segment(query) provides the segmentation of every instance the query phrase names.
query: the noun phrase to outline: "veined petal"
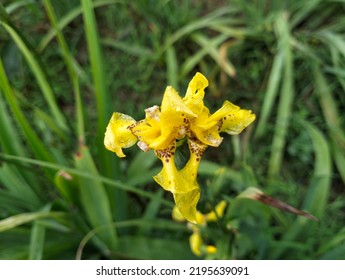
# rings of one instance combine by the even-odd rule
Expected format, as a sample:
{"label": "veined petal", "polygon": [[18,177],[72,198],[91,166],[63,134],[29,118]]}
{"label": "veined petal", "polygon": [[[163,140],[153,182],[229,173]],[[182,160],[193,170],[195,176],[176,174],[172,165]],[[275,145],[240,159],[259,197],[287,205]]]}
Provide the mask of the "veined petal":
{"label": "veined petal", "polygon": [[174,161],[174,155],[176,148],[176,141],[173,141],[166,149],[162,150],[156,150],[154,151],[157,157],[162,161],[163,167],[161,171],[157,175],[153,176],[154,180],[166,190],[174,193],[178,185],[183,185],[183,181],[180,177]]}
{"label": "veined petal", "polygon": [[175,114],[182,115],[190,117],[197,117],[197,115],[184,103],[182,99],[174,88],[170,86],[168,86],[165,91],[162,102],[161,107],[161,109],[162,113]]}
{"label": "veined petal", "polygon": [[204,144],[197,139],[190,138],[188,139],[188,143],[190,154],[190,158],[186,165],[185,166],[180,172],[183,177],[188,178],[188,181],[192,182],[196,182],[196,179],[199,165],[203,154],[207,148],[207,145]]}
{"label": "veined petal", "polygon": [[135,144],[138,140],[136,136],[132,134],[132,133],[129,127],[137,122],[133,118],[127,115],[120,113],[115,112],[112,116],[106,129],[105,135],[104,142],[105,147],[109,150],[116,153],[120,157],[125,157],[125,155],[122,151],[122,148],[126,148],[131,146]]}
{"label": "veined petal", "polygon": [[196,223],[197,222],[196,217],[197,212],[196,207],[198,202],[200,198],[200,188],[196,184],[195,188],[185,193],[173,193],[175,204],[179,210],[179,211],[183,217],[187,220],[192,223]]}
{"label": "veined petal", "polygon": [[214,119],[219,119],[218,127],[220,132],[225,132],[232,135],[241,133],[240,132],[255,120],[256,116],[249,110],[244,110],[228,101],[225,101],[222,107],[209,118]]}
{"label": "veined petal", "polygon": [[155,150],[156,155],[163,162],[163,169],[154,177],[155,181],[165,189],[173,194],[176,206],[183,217],[192,223],[196,223],[196,217],[197,213],[196,208],[198,202],[200,198],[200,188],[196,180],[198,167],[203,153],[207,147],[207,146],[196,140],[189,139],[188,141],[190,152],[190,159],[184,168],[180,171],[177,170],[174,160],[174,154],[176,147],[176,140],[166,150]]}
{"label": "veined petal", "polygon": [[196,206],[200,198],[200,188],[197,182],[197,173],[201,158],[207,146],[200,142],[196,139],[188,139],[188,143],[190,152],[190,158],[185,167],[179,172],[179,176],[184,179],[183,185],[177,186],[174,193],[174,197],[175,203],[181,214],[183,216],[189,221],[193,223],[198,223]]}
{"label": "veined petal", "polygon": [[145,143],[149,147],[150,147],[150,143],[154,142],[160,135],[161,131],[159,122],[153,119],[150,120],[150,125],[145,119],[138,122],[134,125],[131,128],[132,133],[136,136],[137,136],[139,140]]}
{"label": "veined petal", "polygon": [[185,97],[183,99],[184,103],[196,114],[199,115],[202,111],[204,107],[204,101],[203,103],[204,94],[205,94],[204,90],[208,85],[208,81],[205,76],[198,72],[197,72],[195,76],[193,77],[188,86]]}
{"label": "veined petal", "polygon": [[197,138],[203,143],[210,146],[217,147],[220,145],[223,139],[224,138],[219,135],[219,131],[217,126],[213,126],[212,128],[205,130],[203,128],[197,127],[194,128],[193,131]]}

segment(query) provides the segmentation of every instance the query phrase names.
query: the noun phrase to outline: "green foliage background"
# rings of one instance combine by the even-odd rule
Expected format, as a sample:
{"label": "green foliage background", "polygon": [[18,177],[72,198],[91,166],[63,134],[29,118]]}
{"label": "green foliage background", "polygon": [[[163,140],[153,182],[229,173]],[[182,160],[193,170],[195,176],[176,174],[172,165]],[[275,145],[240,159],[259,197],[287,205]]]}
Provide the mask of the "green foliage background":
{"label": "green foliage background", "polygon": [[[0,259],[186,259],[197,258],[190,251],[188,239],[191,233],[185,224],[171,221],[172,197],[163,191],[151,178],[160,168],[152,153],[143,153],[134,147],[126,150],[128,157],[121,161],[103,147],[103,139],[106,125],[113,111],[119,111],[142,120],[145,108],[159,103],[166,85],[172,85],[183,95],[189,81],[198,70],[211,81],[204,101],[214,111],[227,99],[244,108],[253,109],[258,119],[240,136],[226,136],[219,149],[208,149],[200,167],[199,180],[203,192],[198,208],[204,213],[209,212],[223,198],[229,205],[223,218],[201,229],[205,242],[219,247],[217,255],[206,255],[202,258],[231,259],[345,259],[345,137],[344,130],[345,88],[345,0],[272,1],[266,0],[181,1],[61,0],[25,0],[9,1],[3,0],[0,10]],[[312,214],[321,220],[316,222],[271,208],[256,201],[241,198],[237,195],[252,186],[262,189],[265,193]],[[177,157],[182,163],[188,156],[182,148]]]}

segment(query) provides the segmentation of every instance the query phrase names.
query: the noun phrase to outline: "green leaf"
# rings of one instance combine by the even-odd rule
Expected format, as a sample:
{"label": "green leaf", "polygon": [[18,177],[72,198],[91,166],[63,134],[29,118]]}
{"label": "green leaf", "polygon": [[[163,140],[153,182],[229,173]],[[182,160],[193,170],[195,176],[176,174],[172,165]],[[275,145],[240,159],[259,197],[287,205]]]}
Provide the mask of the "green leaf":
{"label": "green leaf", "polygon": [[[46,100],[48,104],[50,110],[57,123],[63,130],[67,130],[67,125],[65,119],[56,102],[54,94],[48,81],[45,73],[40,63],[38,56],[35,52],[33,47],[31,47],[24,37],[5,16],[3,10],[0,14],[0,22],[6,31],[7,31],[22,53],[35,76],[37,81]],[[0,5],[0,9],[4,9],[1,7]]]}
{"label": "green leaf", "polygon": [[[92,180],[79,176],[78,178],[81,203],[90,223],[93,228],[102,227],[107,227],[99,233],[100,239],[107,244],[110,250],[115,250],[118,245],[117,235],[113,224],[113,220],[109,200],[104,186],[99,180]],[[75,159],[76,166],[78,170],[97,176],[98,172],[89,151],[87,147],[82,146]]]}
{"label": "green leaf", "polygon": [[26,136],[26,138],[30,145],[37,158],[42,159],[48,161],[53,161],[51,155],[46,148],[31,126],[21,110],[19,106],[18,102],[10,85],[3,66],[1,58],[0,61],[0,88],[3,92],[8,103],[15,117],[16,122],[20,125]]}
{"label": "green leaf", "polygon": [[264,136],[266,131],[268,122],[268,118],[272,112],[272,108],[278,92],[278,88],[281,82],[281,79],[284,59],[283,52],[278,52],[275,56],[269,78],[267,88],[265,95],[256,130],[255,137],[260,137]]}
{"label": "green leaf", "polygon": [[324,216],[329,195],[331,183],[332,169],[332,165],[329,146],[327,140],[323,135],[316,127],[309,123],[305,122],[304,126],[307,130],[312,140],[313,145],[315,153],[315,158],[314,173],[310,183],[304,205],[304,209],[308,210],[310,212],[320,218]]}
{"label": "green leaf", "polygon": [[33,212],[31,213],[23,213],[9,217],[0,221],[0,232],[6,231],[24,224],[27,223],[34,221],[38,219],[47,218],[54,218],[63,216],[65,214],[62,212]]}
{"label": "green leaf", "polygon": [[280,171],[282,163],[282,159],[287,135],[290,118],[292,111],[292,104],[294,96],[293,64],[293,58],[290,43],[290,28],[286,13],[281,13],[277,16],[276,25],[276,29],[278,40],[278,46],[279,52],[282,52],[284,65],[283,74],[283,80],[281,92],[279,100],[277,116],[273,139],[272,143],[271,154],[269,161],[268,172],[269,176],[276,176]]}
{"label": "green leaf", "polygon": [[43,256],[44,245],[46,228],[38,221],[34,221],[33,224],[31,232],[29,250],[29,259],[32,260],[41,260]]}

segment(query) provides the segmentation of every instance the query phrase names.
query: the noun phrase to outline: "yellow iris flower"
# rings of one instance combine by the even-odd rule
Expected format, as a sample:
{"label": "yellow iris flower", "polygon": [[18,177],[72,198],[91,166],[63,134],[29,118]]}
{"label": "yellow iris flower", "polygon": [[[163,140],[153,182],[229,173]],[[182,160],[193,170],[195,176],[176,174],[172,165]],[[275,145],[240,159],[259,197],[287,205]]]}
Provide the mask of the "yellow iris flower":
{"label": "yellow iris flower", "polygon": [[[181,98],[174,88],[169,85],[165,90],[161,106],[153,106],[145,110],[145,119],[138,121],[127,115],[115,112],[111,118],[105,133],[104,144],[107,149],[114,152],[120,157],[126,157],[121,148],[127,148],[138,142],[138,146],[144,151],[153,149],[156,155],[162,162],[163,168],[153,179],[165,189],[172,193],[177,207],[182,215],[189,221],[195,223],[197,222],[196,207],[200,197],[200,189],[196,179],[199,163],[204,152],[208,146],[218,147],[223,139],[218,133],[237,134],[255,120],[255,115],[249,110],[244,110],[226,100],[222,107],[211,115],[209,109],[205,106],[203,101],[208,81],[201,73],[197,73],[189,83],[185,98]],[[190,158],[185,167],[180,170],[175,166],[174,155],[176,150],[177,140],[187,138],[190,152]]]}

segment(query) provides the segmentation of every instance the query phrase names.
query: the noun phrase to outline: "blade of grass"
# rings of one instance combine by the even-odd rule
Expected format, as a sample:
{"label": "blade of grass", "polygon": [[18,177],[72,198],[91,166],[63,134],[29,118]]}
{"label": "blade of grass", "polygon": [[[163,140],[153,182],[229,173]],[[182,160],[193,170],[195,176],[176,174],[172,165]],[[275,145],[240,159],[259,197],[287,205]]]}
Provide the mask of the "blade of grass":
{"label": "blade of grass", "polygon": [[[181,72],[179,76],[184,77],[189,74],[191,70],[193,70],[196,65],[204,58],[204,56],[208,54],[208,49],[206,48],[201,48],[200,50],[186,60],[181,67]],[[230,37],[226,34],[220,34],[220,35],[210,40],[209,41],[209,46],[212,48],[218,48],[221,43],[222,43]]]}
{"label": "blade of grass", "polygon": [[264,134],[266,129],[268,117],[270,116],[274,102],[276,98],[278,91],[279,84],[281,83],[281,79],[283,67],[284,57],[282,52],[278,52],[275,56],[269,78],[267,88],[265,95],[256,130],[255,135],[256,138],[261,138]]}
{"label": "blade of grass", "polygon": [[304,204],[304,208],[321,219],[324,216],[329,195],[332,172],[332,165],[329,147],[328,143],[326,139],[320,131],[314,126],[309,123],[304,123],[304,126],[308,132],[312,140],[315,153],[315,161],[313,178],[312,178]]}
{"label": "blade of grass", "polygon": [[315,63],[313,65],[313,73],[315,85],[315,90],[319,99],[323,114],[329,129],[332,139],[341,147],[345,148],[345,134],[342,128],[340,121],[341,120],[340,115],[338,111],[337,103],[334,98],[332,91],[325,77],[322,73],[319,65]]}
{"label": "blade of grass", "polygon": [[[118,180],[114,180],[103,176],[91,174],[88,172],[83,171],[73,168],[58,164],[35,159],[27,158],[0,153],[0,159],[9,163],[22,164],[26,164],[38,166],[51,169],[56,171],[63,170],[73,175],[82,177],[88,179],[96,180],[104,183],[108,185],[125,191],[132,192],[140,196],[153,199],[156,197],[153,193],[142,190],[138,188],[135,188],[127,184],[125,184]],[[161,203],[172,208],[173,203],[162,198]]]}
{"label": "blade of grass", "polygon": [[[94,92],[96,100],[97,112],[98,119],[97,122],[97,135],[96,133],[97,150],[99,169],[101,173],[111,178],[121,178],[122,174],[120,167],[118,158],[104,148],[104,133],[112,112],[110,106],[112,103],[107,88],[107,81],[104,68],[102,52],[99,40],[95,16],[91,0],[81,0],[82,5],[84,25],[86,36],[93,80],[94,86]],[[127,198],[126,193],[116,189],[108,188],[107,190],[109,198],[112,198],[110,202],[112,211],[116,220],[122,220],[126,218],[126,212],[121,211],[127,207]]]}
{"label": "blade of grass", "polygon": [[334,74],[337,78],[343,89],[345,92],[345,72],[342,66],[340,55],[340,53],[335,47],[331,47],[330,49],[333,65],[333,66],[330,70],[330,72]]}
{"label": "blade of grass", "polygon": [[34,2],[33,0],[23,0],[21,1],[17,1],[6,6],[5,9],[8,14],[12,13],[13,12],[17,9],[24,6],[31,4],[35,3]]}
{"label": "blade of grass", "polygon": [[104,132],[111,115],[110,100],[110,96],[107,90],[107,86],[103,61],[102,53],[99,41],[98,32],[96,26],[96,21],[91,0],[81,0],[82,6],[84,23],[89,55],[94,85],[95,97],[96,97],[98,121],[97,143],[102,173],[110,177],[120,176],[119,167],[115,165],[115,157],[104,148]]}
{"label": "blade of grass", "polygon": [[106,46],[114,48],[125,52],[128,54],[138,57],[149,58],[153,56],[154,54],[152,50],[146,47],[137,45],[130,44],[119,41],[112,38],[104,38],[106,39],[101,39],[101,43]]}
{"label": "blade of grass", "polygon": [[331,31],[322,31],[317,34],[317,37],[321,39],[327,45],[328,45],[335,47],[345,58],[345,41],[342,36]]}
{"label": "blade of grass", "polygon": [[235,77],[236,73],[234,66],[227,60],[225,61],[222,59],[220,51],[211,45],[209,43],[210,39],[205,36],[196,33],[192,35],[192,39],[203,48],[204,48],[209,55],[215,60],[221,69],[231,77]]}
{"label": "blade of grass", "polygon": [[45,237],[46,230],[45,226],[40,223],[41,222],[36,220],[33,223],[30,236],[29,253],[29,260],[41,260],[43,256]]}
{"label": "blade of grass", "polygon": [[1,91],[0,93],[0,143],[3,151],[10,154],[17,155],[26,156],[26,152],[19,140],[18,134],[16,130],[13,122],[8,111],[2,96]]}
{"label": "blade of grass", "polygon": [[[82,14],[82,8],[83,7],[79,6],[71,10],[65,15],[57,22],[57,26],[59,30],[63,30],[65,27]],[[48,33],[44,36],[38,45],[38,52],[42,52],[47,46],[54,38],[57,34],[57,29],[55,28],[51,28]],[[100,7],[111,4],[124,3],[124,1],[122,0],[96,0],[91,5],[95,8]]]}
{"label": "blade of grass", "polygon": [[334,152],[334,157],[336,166],[344,182],[345,182],[345,164],[344,166],[345,158],[345,135],[340,120],[341,120],[337,105],[332,92],[330,88],[326,79],[322,73],[319,65],[314,64],[313,69],[314,78],[315,82],[315,88],[322,110],[325,119],[328,127],[332,145],[332,149]]}
{"label": "blade of grass", "polygon": [[48,81],[39,59],[35,52],[33,47],[28,43],[24,37],[14,26],[9,20],[4,8],[0,4],[0,23],[8,33],[16,44],[22,53],[35,76],[39,86],[46,100],[50,110],[57,123],[62,129],[67,131],[67,125],[65,119],[56,102],[54,94]]}
{"label": "blade of grass", "polygon": [[50,0],[44,0],[44,4],[51,24],[56,32],[59,45],[62,52],[63,57],[73,86],[76,108],[76,113],[77,133],[79,142],[83,144],[85,141],[84,123],[83,112],[83,106],[81,96],[80,94],[79,81],[76,70],[74,67],[74,61],[72,56],[69,50],[65,39],[64,38],[62,33],[59,28],[56,17],[55,13],[51,4]]}
{"label": "blade of grass", "polygon": [[290,35],[288,19],[286,13],[280,13],[276,21],[276,28],[278,40],[278,48],[283,54],[284,65],[283,80],[279,103],[278,110],[271,151],[271,155],[269,161],[268,172],[269,176],[276,176],[280,172],[283,154],[290,117],[292,109],[292,103],[294,96],[293,71],[293,60],[290,43]]}
{"label": "blade of grass", "polygon": [[[103,184],[97,180],[91,180],[83,177],[78,177],[79,185],[79,189],[82,205],[92,227],[96,228],[104,226],[111,225],[113,222],[109,199]],[[97,176],[98,174],[97,170],[90,153],[87,147],[83,146],[77,155],[75,161],[77,169]],[[107,231],[100,232],[99,236],[108,246],[109,250],[116,250],[118,244],[117,235],[114,228],[110,227]]]}
{"label": "blade of grass", "polygon": [[[143,222],[139,227],[137,234],[139,236],[147,236],[153,228],[151,224],[150,226],[150,221],[154,221],[157,217],[161,204],[161,201],[158,199],[152,199],[150,201],[145,208],[145,211],[142,216],[143,221],[147,220],[147,223]],[[162,198],[164,193],[163,189],[159,189],[154,195],[158,198]]]}
{"label": "blade of grass", "polygon": [[184,36],[202,28],[209,28],[213,25],[221,24],[224,20],[228,20],[230,18],[226,18],[226,15],[233,13],[238,10],[228,7],[223,7],[216,10],[202,17],[198,20],[196,20],[184,26],[172,34],[167,37],[163,46],[158,52],[157,57],[159,57],[173,44]]}
{"label": "blade of grass", "polygon": [[4,70],[1,58],[0,59],[0,88],[3,92],[10,107],[12,111],[16,121],[20,127],[21,127],[25,134],[26,138],[37,158],[47,161],[53,161],[51,154],[47,150],[42,142],[30,125],[20,108],[14,95],[14,93],[10,85]]}
{"label": "blade of grass", "polygon": [[296,2],[298,4],[296,8],[296,12],[292,18],[291,21],[291,27],[294,28],[298,25],[308,17],[310,16],[310,14],[314,12],[314,9],[318,7],[321,0],[308,0],[310,1]]}
{"label": "blade of grass", "polygon": [[37,209],[41,204],[41,200],[39,196],[41,190],[37,184],[37,180],[34,185],[29,185],[24,178],[23,172],[19,170],[16,166],[11,166],[7,164],[3,164],[0,169],[0,181],[2,184],[2,188],[6,189],[8,193],[12,195],[15,200],[14,202],[24,206],[24,204],[26,209],[33,210]]}
{"label": "blade of grass", "polygon": [[341,230],[327,242],[321,245],[317,252],[317,255],[325,255],[334,248],[341,247],[345,240],[345,228],[344,228]]}
{"label": "blade of grass", "polygon": [[23,213],[6,218],[0,221],[0,232],[3,232],[14,228],[24,224],[27,223],[34,221],[38,219],[47,218],[56,218],[61,217],[65,215],[65,213],[61,212],[43,212],[41,211],[39,212]]}
{"label": "blade of grass", "polygon": [[[331,183],[331,179],[332,167],[330,153],[328,143],[324,135],[312,124],[305,121],[301,123],[308,132],[311,138],[315,154],[314,172],[309,184],[306,197],[302,209],[307,211],[314,215],[320,219],[324,216],[328,199]],[[312,223],[303,218],[298,218],[285,233],[282,238],[284,242],[288,241],[305,240],[314,228]],[[275,259],[279,259],[288,248],[282,247],[278,247],[273,250],[270,258]]]}
{"label": "blade of grass", "polygon": [[172,46],[167,49],[166,54],[167,75],[168,86],[169,84],[175,88],[179,88],[178,85],[178,64],[176,56],[175,48]]}

